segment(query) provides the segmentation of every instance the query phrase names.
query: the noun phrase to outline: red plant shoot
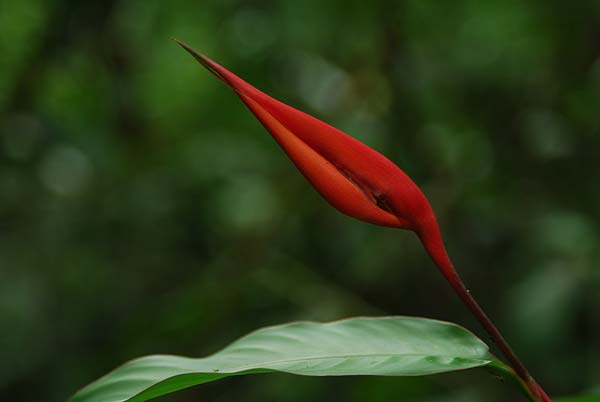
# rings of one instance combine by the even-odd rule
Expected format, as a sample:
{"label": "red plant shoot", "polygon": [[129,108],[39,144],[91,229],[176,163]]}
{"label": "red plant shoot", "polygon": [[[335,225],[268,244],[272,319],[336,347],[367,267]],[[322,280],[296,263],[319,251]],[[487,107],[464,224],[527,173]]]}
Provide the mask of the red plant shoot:
{"label": "red plant shoot", "polygon": [[546,402],[552,401],[534,380],[495,326],[468,291],[455,269],[446,251],[436,217],[427,199],[418,186],[397,166],[383,155],[339,130],[303,112],[289,106],[265,94],[207,57],[199,53],[184,43],[176,41],[199,62],[234,91],[268,131],[314,188],[333,206],[342,213],[373,224],[412,230],[417,234],[429,255],[463,302],[487,331],[536,400]]}

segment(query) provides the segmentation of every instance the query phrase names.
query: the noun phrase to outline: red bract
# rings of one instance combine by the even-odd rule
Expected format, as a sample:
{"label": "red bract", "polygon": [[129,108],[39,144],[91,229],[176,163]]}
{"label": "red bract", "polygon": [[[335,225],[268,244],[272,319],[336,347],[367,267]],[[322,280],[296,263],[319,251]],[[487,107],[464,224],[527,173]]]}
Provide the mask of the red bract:
{"label": "red bract", "polygon": [[339,130],[303,112],[289,106],[265,94],[207,57],[199,53],[184,43],[177,42],[197,59],[200,63],[235,91],[242,100],[270,133],[302,173],[322,196],[333,206],[344,214],[378,225],[403,228],[413,230],[420,234],[432,230],[437,233],[437,224],[428,201],[416,184],[398,167],[383,155]]}

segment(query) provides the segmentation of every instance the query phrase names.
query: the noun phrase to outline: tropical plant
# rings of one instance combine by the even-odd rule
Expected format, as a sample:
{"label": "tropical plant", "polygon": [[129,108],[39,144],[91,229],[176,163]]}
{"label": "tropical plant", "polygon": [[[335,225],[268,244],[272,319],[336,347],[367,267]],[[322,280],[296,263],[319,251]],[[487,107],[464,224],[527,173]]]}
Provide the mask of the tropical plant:
{"label": "tropical plant", "polygon": [[[494,374],[517,384],[529,400],[535,402],[551,402],[551,398],[534,379],[492,321],[480,306],[462,281],[446,251],[436,217],[426,197],[417,185],[397,166],[383,155],[339,130],[260,91],[212,60],[183,43],[176,41],[199,62],[234,91],[268,131],[300,171],[325,200],[344,214],[377,225],[411,230],[418,236],[428,254],[460,299],[488,333],[494,344],[506,359],[506,363],[492,354],[485,343],[467,330],[455,324],[423,318],[393,316],[353,318],[329,323],[298,322],[261,329],[241,338],[222,350],[206,358],[191,358],[162,355],[144,357],[127,363],[84,388],[72,397],[71,402],[97,402],[144,401],[196,385],[232,376],[276,372],[313,376],[368,375],[397,376],[417,376],[482,367]],[[561,400],[567,402],[600,400],[594,397]]]}

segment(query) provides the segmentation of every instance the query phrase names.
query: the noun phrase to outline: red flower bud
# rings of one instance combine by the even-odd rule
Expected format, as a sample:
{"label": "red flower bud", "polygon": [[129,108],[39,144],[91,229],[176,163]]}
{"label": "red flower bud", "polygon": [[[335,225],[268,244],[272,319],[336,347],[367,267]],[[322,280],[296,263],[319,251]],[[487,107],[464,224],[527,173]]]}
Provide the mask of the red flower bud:
{"label": "red flower bud", "polygon": [[438,267],[441,263],[447,276],[453,272],[442,242],[437,222],[429,202],[416,184],[398,167],[383,155],[339,130],[305,113],[278,101],[252,86],[220,65],[181,42],[176,41],[204,66],[227,85],[232,88],[279,144],[301,172],[315,188],[330,204],[343,213],[358,219],[379,225],[413,230],[419,235]]}

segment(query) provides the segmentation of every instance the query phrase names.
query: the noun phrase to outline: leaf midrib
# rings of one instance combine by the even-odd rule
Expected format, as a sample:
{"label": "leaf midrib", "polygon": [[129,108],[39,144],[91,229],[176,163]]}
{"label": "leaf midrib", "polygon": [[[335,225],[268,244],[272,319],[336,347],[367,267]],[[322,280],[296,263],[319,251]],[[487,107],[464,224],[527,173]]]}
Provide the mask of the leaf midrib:
{"label": "leaf midrib", "polygon": [[226,373],[255,368],[269,368],[265,366],[271,365],[306,361],[334,359],[350,359],[357,358],[380,357],[421,357],[428,358],[426,357],[441,358],[458,358],[466,360],[479,361],[491,361],[491,359],[472,357],[463,357],[452,355],[421,354],[417,353],[400,354],[395,353],[380,353],[376,354],[353,354],[339,355],[317,356],[312,356],[304,358],[286,359],[247,365],[225,370],[219,370],[215,372]]}

